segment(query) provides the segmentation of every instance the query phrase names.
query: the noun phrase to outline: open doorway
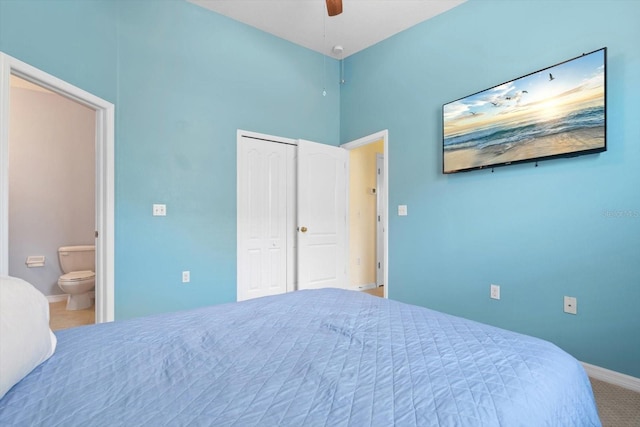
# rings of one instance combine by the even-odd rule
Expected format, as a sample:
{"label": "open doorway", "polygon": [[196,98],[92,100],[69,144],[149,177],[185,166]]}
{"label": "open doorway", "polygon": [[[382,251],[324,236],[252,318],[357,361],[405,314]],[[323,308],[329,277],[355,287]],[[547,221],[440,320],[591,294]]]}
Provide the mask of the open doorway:
{"label": "open doorway", "polygon": [[387,147],[388,131],[382,131],[342,145],[350,153],[349,168],[349,263],[349,282],[351,288],[358,289],[379,296],[388,297],[388,288],[386,267],[388,258],[387,251],[387,220],[388,180],[386,170],[388,164],[387,155]]}
{"label": "open doorway", "polygon": [[[53,330],[95,323],[94,289],[96,268],[91,255],[96,251],[58,251],[62,247],[95,246],[95,163],[95,111],[36,84],[31,83],[15,75],[10,75],[9,134],[9,275],[29,282],[48,298],[50,305],[50,321]],[[62,260],[87,259],[83,265]]]}
{"label": "open doorway", "polygon": [[[72,85],[7,55],[0,53],[0,274],[9,275],[9,192],[10,187],[9,170],[12,166],[9,155],[10,113],[11,79],[18,78],[43,90],[56,94],[89,110],[89,116],[93,116],[93,140],[94,158],[92,159],[94,180],[93,184],[94,194],[93,235],[95,239],[95,322],[114,321],[114,156],[114,109],[113,105]],[[57,256],[50,256],[49,262],[57,264]],[[38,252],[30,255],[43,255]]]}

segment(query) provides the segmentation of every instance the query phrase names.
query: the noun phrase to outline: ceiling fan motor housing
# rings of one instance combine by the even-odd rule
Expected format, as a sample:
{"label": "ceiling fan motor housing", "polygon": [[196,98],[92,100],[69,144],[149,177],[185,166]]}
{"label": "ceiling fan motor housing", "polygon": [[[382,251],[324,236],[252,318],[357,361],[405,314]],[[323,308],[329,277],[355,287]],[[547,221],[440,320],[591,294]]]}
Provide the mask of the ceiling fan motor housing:
{"label": "ceiling fan motor housing", "polygon": [[341,14],[343,10],[342,9],[342,0],[326,0],[327,11],[329,16],[335,16]]}

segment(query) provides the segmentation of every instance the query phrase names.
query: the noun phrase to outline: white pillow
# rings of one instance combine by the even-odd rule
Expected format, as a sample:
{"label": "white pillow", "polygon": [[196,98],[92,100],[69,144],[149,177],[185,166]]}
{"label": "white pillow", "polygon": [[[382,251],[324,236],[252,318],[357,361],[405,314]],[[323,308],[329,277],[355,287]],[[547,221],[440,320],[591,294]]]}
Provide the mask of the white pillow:
{"label": "white pillow", "polygon": [[49,327],[49,304],[45,296],[26,281],[12,277],[0,276],[0,399],[4,396],[9,389],[54,353],[57,342],[56,338]]}

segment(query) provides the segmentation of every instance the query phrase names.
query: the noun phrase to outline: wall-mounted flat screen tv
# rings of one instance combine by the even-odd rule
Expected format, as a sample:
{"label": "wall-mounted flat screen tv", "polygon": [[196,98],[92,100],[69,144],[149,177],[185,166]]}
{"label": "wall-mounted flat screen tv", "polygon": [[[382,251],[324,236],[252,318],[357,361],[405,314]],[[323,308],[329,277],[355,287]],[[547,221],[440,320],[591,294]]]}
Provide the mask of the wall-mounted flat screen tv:
{"label": "wall-mounted flat screen tv", "polygon": [[443,173],[450,173],[501,166],[510,164],[595,153],[606,151],[606,48],[602,48],[454,101],[443,105]]}

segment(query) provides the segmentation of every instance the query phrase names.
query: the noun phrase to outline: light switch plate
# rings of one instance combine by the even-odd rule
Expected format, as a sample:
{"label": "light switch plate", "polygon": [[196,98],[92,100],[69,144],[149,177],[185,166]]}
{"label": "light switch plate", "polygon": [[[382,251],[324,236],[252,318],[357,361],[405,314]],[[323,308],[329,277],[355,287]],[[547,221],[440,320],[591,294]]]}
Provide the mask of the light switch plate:
{"label": "light switch plate", "polygon": [[407,216],[408,214],[407,205],[398,205],[398,215],[401,216]]}
{"label": "light switch plate", "polygon": [[500,287],[499,285],[491,284],[490,287],[490,297],[493,299],[499,300],[500,298]]}

